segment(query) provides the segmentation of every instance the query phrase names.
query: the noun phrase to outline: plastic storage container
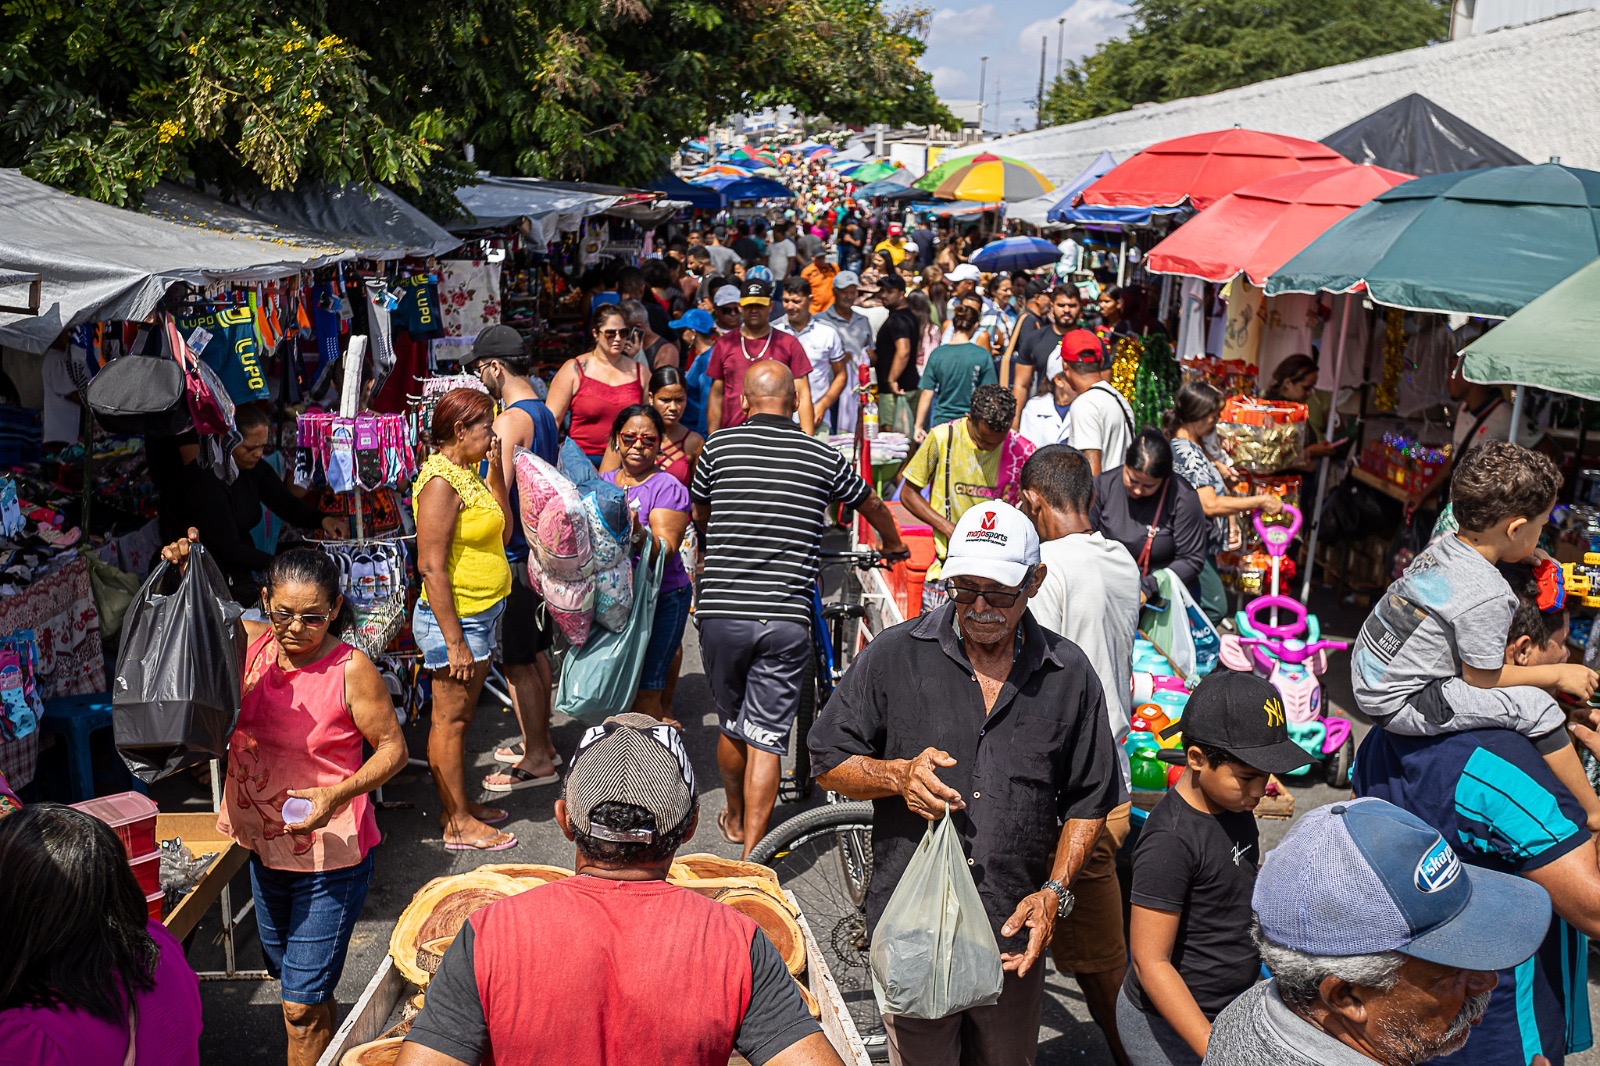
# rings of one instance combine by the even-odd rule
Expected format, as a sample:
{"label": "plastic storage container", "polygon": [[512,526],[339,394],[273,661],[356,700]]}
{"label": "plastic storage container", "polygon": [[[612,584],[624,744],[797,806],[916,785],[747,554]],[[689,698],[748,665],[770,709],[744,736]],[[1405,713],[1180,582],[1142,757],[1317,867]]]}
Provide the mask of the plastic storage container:
{"label": "plastic storage container", "polygon": [[156,827],[157,805],[147,797],[137,792],[130,791],[105,797],[98,797],[78,803],[73,806],[105,822],[113,828],[121,840],[130,861],[143,858],[158,850],[156,839]]}
{"label": "plastic storage container", "polygon": [[160,892],[160,851],[156,850],[138,859],[130,861],[130,866],[143,893]]}
{"label": "plastic storage container", "polygon": [[158,922],[162,921],[164,893],[158,889],[146,895],[147,912],[150,919]]}

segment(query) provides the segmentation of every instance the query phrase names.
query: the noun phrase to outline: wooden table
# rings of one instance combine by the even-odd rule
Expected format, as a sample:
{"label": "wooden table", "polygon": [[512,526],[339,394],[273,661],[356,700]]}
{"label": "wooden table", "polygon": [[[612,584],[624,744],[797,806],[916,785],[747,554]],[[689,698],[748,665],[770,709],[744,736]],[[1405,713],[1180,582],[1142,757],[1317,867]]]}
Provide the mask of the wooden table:
{"label": "wooden table", "polygon": [[157,841],[181,838],[192,854],[199,855],[214,851],[218,854],[198,883],[164,919],[163,924],[179,941],[188,936],[249,858],[249,851],[216,830],[217,815],[212,812],[197,813],[157,813],[156,836]]}
{"label": "wooden table", "polygon": [[1400,486],[1357,465],[1352,468],[1350,473],[1356,480],[1386,495],[1407,506],[1415,506],[1426,498],[1427,492],[1410,492]]}

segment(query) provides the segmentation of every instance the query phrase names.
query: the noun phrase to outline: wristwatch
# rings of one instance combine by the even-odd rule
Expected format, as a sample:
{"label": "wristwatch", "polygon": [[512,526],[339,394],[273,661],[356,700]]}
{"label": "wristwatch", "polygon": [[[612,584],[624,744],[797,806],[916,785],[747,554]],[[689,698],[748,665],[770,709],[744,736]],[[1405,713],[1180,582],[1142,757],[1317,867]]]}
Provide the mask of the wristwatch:
{"label": "wristwatch", "polygon": [[1069,916],[1075,904],[1075,895],[1061,883],[1053,878],[1043,883],[1042,890],[1047,890],[1055,894],[1059,901],[1056,919],[1063,919]]}

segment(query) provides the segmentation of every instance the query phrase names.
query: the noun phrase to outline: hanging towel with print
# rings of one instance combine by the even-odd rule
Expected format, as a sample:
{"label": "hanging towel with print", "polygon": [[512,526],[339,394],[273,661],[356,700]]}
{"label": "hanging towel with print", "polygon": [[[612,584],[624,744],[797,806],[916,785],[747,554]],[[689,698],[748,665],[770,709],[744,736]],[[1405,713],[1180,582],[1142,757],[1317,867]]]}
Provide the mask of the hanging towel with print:
{"label": "hanging towel with print", "polygon": [[439,262],[439,296],[444,335],[434,342],[445,346],[470,347],[482,330],[501,322],[500,264],[479,260],[461,260]]}

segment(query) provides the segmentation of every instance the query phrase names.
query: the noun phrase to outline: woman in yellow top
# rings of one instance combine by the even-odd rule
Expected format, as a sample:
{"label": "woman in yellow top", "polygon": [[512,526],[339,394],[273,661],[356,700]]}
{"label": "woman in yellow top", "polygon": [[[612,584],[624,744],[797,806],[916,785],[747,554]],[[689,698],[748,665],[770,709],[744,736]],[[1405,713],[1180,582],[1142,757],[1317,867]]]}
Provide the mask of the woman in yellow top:
{"label": "woman in yellow top", "polygon": [[[433,452],[420,469],[413,491],[417,530],[418,565],[423,587],[413,618],[413,635],[432,676],[432,717],[427,757],[442,804],[441,824],[446,850],[502,851],[517,844],[514,835],[490,827],[508,818],[508,812],[468,801],[464,776],[464,735],[470,724],[498,642],[499,623],[513,579],[504,549],[511,534],[509,498],[492,426],[494,411],[490,396],[469,388],[446,392],[435,405],[432,426]],[[487,484],[475,471],[484,458],[490,459]]]}

